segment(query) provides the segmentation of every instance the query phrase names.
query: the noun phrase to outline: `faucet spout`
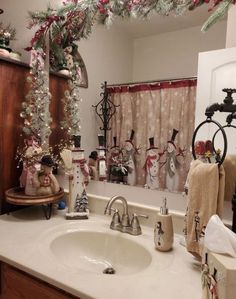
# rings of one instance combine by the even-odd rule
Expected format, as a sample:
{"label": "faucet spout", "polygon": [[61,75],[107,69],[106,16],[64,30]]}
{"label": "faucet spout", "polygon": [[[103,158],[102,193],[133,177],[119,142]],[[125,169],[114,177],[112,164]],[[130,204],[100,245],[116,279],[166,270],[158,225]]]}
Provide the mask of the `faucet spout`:
{"label": "faucet spout", "polygon": [[122,202],[123,210],[123,214],[127,215],[128,213],[128,206],[127,202],[125,198],[121,196],[113,196],[109,201],[106,206],[104,213],[104,214],[108,214],[111,215],[112,206],[115,201],[120,200]]}

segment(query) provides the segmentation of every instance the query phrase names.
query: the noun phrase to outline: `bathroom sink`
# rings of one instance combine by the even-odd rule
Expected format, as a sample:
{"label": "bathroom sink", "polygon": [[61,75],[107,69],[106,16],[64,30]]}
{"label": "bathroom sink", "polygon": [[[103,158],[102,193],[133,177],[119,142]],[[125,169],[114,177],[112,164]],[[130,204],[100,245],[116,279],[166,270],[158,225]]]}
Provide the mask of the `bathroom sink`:
{"label": "bathroom sink", "polygon": [[151,264],[152,257],[148,250],[142,245],[123,234],[115,232],[104,232],[88,230],[79,230],[75,231],[68,231],[58,236],[51,240],[50,247],[51,252],[60,262],[68,267],[79,270],[83,270],[95,274],[101,274],[132,275],[145,269]]}

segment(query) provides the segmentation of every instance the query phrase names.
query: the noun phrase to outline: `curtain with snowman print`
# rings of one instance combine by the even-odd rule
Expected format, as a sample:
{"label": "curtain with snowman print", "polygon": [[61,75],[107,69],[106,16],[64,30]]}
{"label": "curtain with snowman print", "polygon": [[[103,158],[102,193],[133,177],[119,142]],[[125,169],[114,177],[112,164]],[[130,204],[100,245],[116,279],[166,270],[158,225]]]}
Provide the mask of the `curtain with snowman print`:
{"label": "curtain with snowman print", "polygon": [[132,144],[133,150],[133,159],[135,167],[132,171],[134,179],[132,185],[137,185],[152,189],[168,190],[174,192],[182,192],[183,190],[192,157],[191,156],[190,148],[194,129],[195,113],[196,87],[197,83],[196,78],[195,79],[182,80],[144,84],[113,86],[108,88],[110,99],[114,104],[118,106],[116,113],[112,118],[110,124],[111,129],[108,134],[108,146],[112,147],[114,136],[117,144],[121,150],[121,152],[127,148],[127,141]]}

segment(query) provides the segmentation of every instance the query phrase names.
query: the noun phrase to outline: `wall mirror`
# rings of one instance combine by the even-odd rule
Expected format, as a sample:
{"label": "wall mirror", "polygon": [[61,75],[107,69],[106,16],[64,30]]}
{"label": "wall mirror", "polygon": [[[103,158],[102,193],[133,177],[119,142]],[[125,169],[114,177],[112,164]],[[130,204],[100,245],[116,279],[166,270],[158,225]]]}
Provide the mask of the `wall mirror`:
{"label": "wall mirror", "polygon": [[[220,21],[205,34],[201,33],[201,26],[209,15],[206,5],[184,16],[177,17],[171,16],[166,17],[154,16],[149,21],[131,20],[127,21],[115,20],[113,25],[107,29],[103,26],[96,26],[88,40],[80,40],[79,49],[87,68],[90,85],[87,90],[81,89],[81,96],[83,100],[81,107],[81,126],[82,144],[87,156],[98,147],[98,134],[102,133],[98,128],[102,125],[95,116],[93,105],[100,101],[101,83],[107,81],[108,85],[119,86],[119,84],[134,82],[159,81],[167,79],[167,81],[178,81],[182,78],[191,78],[197,76],[198,53],[224,48],[226,35],[226,20]],[[29,58],[22,49],[28,45],[33,32],[26,29],[27,25],[27,12],[46,9],[46,2],[25,0],[19,4],[14,1],[3,0],[0,7],[5,11],[1,16],[1,20],[6,23],[10,23],[17,29],[16,40],[12,43],[15,50],[21,52],[23,61],[28,62]],[[141,147],[144,155],[140,161],[140,169],[144,167],[145,161],[146,149],[157,147],[163,152],[168,153],[167,146],[173,144],[178,150],[189,150],[188,145],[184,140],[183,133],[179,127],[174,123],[166,129],[162,142],[160,133],[150,132],[146,137],[144,145],[140,135],[136,143],[137,148]],[[128,122],[121,141],[130,140],[133,127]],[[97,188],[104,187],[104,183],[90,185],[88,190],[95,193]],[[61,5],[62,1],[50,1],[52,6]],[[146,183],[142,175],[139,185],[143,187]],[[109,143],[114,145],[113,137],[119,137],[112,133]],[[136,121],[141,119],[136,111]],[[185,159],[180,154],[180,164]],[[135,140],[138,134],[143,134],[136,131],[134,136]],[[150,115],[150,119],[156,119],[156,115]],[[173,112],[181,106],[171,108]],[[162,189],[168,189],[163,182]],[[180,181],[183,187],[184,176]],[[163,163],[167,160],[163,154]],[[160,170],[164,171],[165,165]],[[134,190],[133,185],[129,190]],[[190,153],[186,159],[190,159]],[[183,191],[179,187],[178,192]],[[141,106],[139,111],[143,112]]]}

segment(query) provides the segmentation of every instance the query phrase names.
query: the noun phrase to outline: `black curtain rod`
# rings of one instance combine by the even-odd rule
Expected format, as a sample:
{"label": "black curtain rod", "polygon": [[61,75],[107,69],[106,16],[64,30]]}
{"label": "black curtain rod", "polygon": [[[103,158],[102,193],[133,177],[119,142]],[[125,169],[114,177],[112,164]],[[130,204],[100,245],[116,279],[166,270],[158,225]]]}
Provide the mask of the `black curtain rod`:
{"label": "black curtain rod", "polygon": [[162,82],[166,82],[171,81],[169,82],[177,81],[186,80],[197,79],[197,77],[195,76],[191,77],[177,78],[172,79],[168,79],[154,80],[144,81],[136,82],[132,82],[116,84],[107,84],[107,87],[118,86],[133,85],[142,84],[157,83]]}

